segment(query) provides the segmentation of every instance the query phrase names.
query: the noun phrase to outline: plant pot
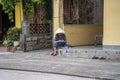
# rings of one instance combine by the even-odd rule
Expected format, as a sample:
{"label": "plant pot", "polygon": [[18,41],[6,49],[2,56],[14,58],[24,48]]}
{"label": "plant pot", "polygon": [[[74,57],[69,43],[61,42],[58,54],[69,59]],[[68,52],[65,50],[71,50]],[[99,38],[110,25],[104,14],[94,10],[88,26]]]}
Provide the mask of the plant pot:
{"label": "plant pot", "polygon": [[14,41],[13,46],[15,46],[19,45],[19,41]]}

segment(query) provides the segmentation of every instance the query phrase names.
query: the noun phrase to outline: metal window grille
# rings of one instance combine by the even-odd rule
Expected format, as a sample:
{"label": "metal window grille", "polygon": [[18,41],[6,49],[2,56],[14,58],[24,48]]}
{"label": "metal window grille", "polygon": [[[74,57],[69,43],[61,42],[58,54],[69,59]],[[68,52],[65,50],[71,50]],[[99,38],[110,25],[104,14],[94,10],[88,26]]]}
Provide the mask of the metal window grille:
{"label": "metal window grille", "polygon": [[51,33],[51,28],[50,24],[30,24],[30,34],[40,34]]}

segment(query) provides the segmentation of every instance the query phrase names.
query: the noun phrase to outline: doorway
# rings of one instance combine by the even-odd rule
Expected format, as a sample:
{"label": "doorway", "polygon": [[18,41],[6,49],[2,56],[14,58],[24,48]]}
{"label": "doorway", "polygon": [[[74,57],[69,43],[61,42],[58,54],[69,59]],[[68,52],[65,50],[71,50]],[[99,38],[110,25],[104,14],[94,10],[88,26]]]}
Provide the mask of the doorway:
{"label": "doorway", "polygon": [[[3,11],[5,10],[2,10],[2,5],[0,5],[0,43],[1,45],[3,41],[5,37],[5,36],[7,33],[7,31],[10,27],[15,26],[15,20],[14,22],[10,22],[9,17],[8,19],[8,14]],[[15,11],[13,11],[14,15],[14,20],[15,18]]]}

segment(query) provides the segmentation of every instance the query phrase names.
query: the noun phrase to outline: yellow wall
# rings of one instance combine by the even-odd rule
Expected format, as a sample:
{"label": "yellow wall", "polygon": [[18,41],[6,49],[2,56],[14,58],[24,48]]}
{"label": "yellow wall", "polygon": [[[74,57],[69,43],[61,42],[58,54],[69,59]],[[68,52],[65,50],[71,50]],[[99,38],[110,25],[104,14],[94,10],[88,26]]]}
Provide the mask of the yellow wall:
{"label": "yellow wall", "polygon": [[59,19],[60,19],[59,24],[60,27],[63,27],[63,0],[59,0],[60,2],[60,6],[59,4],[60,8],[59,6],[59,14],[60,12],[59,16],[60,14]]}
{"label": "yellow wall", "polygon": [[53,29],[53,33],[55,33],[55,32],[58,28],[63,26],[63,0],[53,0],[54,7],[52,8],[54,8],[53,11],[54,16],[53,17],[53,24],[54,28]]}
{"label": "yellow wall", "polygon": [[103,29],[102,25],[65,25],[65,31],[67,39],[67,43],[73,45],[74,46],[85,45],[89,45],[94,44],[94,35],[97,34],[102,34],[103,33]]}
{"label": "yellow wall", "polygon": [[104,39],[103,44],[106,45],[120,45],[120,0],[104,0]]}
{"label": "yellow wall", "polygon": [[53,9],[54,7],[53,12],[54,16],[53,17],[53,26],[54,26],[53,30],[54,34],[55,32],[59,27],[59,0],[52,0],[54,1],[53,4],[54,5]]}
{"label": "yellow wall", "polygon": [[20,2],[15,8],[15,26],[19,28],[21,27],[21,22],[23,19],[23,15],[22,4],[22,0],[20,0]]}

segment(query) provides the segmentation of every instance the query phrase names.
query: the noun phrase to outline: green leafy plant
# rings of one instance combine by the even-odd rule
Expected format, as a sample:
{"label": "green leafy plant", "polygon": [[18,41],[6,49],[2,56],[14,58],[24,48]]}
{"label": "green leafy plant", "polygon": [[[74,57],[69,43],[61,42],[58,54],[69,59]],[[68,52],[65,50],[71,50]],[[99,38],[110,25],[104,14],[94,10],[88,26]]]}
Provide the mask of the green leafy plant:
{"label": "green leafy plant", "polygon": [[[21,0],[23,5],[24,19],[28,19],[26,18],[29,17],[29,16],[34,14],[34,16],[36,18],[38,17],[36,16],[35,15],[36,15],[36,11],[37,5],[40,5],[42,10],[43,10],[44,16],[43,21],[46,22],[47,22],[52,19],[52,0]],[[15,6],[21,1],[19,0],[0,0],[0,3],[3,7],[4,12],[8,14],[9,20],[12,22],[14,22],[14,18],[12,17],[14,16],[13,13],[14,15],[13,11],[15,10]]]}
{"label": "green leafy plant", "polygon": [[14,41],[19,41],[20,37],[21,29],[16,27],[12,27],[8,29],[6,37],[4,41],[3,40],[3,45],[7,46],[8,47],[13,45]]}
{"label": "green leafy plant", "polygon": [[3,7],[4,12],[8,14],[9,19],[12,23],[14,21],[13,16],[13,12],[15,8],[15,7],[19,2],[19,0],[0,0],[0,3]]}
{"label": "green leafy plant", "polygon": [[6,39],[3,41],[3,45],[7,46],[8,47],[12,46],[13,45],[13,41],[9,39],[4,38]]}

